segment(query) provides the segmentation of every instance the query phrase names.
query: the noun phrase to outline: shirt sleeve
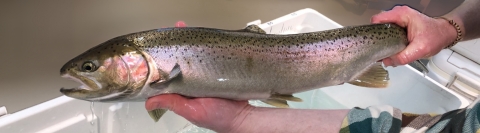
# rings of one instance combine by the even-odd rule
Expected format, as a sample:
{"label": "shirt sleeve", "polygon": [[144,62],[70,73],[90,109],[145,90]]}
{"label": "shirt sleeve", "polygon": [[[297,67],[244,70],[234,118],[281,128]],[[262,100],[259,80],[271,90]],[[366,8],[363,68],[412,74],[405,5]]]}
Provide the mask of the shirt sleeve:
{"label": "shirt sleeve", "polygon": [[390,133],[409,133],[413,132],[422,133],[433,133],[446,132],[465,133],[480,132],[480,115],[479,104],[480,98],[478,98],[470,104],[467,108],[458,109],[447,112],[443,114],[415,114],[404,112],[397,108],[386,105],[372,106],[365,108],[360,108],[356,107],[350,110],[346,117],[344,119],[342,123],[341,133]]}

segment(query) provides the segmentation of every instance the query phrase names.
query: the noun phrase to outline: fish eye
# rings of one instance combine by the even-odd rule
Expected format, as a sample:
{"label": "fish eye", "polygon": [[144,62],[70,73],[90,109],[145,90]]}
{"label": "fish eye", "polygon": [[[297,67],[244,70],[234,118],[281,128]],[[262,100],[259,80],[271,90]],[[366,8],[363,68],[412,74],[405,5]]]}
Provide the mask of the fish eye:
{"label": "fish eye", "polygon": [[95,71],[97,67],[96,66],[93,62],[89,61],[86,61],[82,66],[82,70],[87,72],[91,72]]}

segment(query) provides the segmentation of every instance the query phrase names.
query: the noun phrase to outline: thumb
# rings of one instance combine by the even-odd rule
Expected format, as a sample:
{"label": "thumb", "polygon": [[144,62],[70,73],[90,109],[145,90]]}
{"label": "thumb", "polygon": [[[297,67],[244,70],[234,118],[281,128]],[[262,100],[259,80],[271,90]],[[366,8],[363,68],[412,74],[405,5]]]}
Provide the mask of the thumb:
{"label": "thumb", "polygon": [[389,57],[386,58],[382,60],[382,61],[385,67],[386,66],[393,66],[394,65],[392,59]]}
{"label": "thumb", "polygon": [[411,9],[407,6],[397,6],[392,9],[393,10],[382,12],[371,17],[371,23],[377,24],[380,23],[394,23],[402,27],[406,27],[408,23],[408,16],[404,14],[409,11],[414,9]]}

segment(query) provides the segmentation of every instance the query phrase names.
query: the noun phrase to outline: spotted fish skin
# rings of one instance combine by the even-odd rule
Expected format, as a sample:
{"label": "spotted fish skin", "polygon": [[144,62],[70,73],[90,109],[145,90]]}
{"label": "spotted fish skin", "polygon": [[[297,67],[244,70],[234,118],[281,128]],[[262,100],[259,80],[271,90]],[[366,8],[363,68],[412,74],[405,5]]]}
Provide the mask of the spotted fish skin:
{"label": "spotted fish skin", "polygon": [[[338,85],[357,79],[363,72],[373,66],[376,62],[399,52],[405,48],[408,43],[405,29],[393,24],[375,24],[371,25],[354,26],[315,32],[285,35],[264,34],[261,30],[227,30],[197,27],[165,28],[139,32],[116,37],[88,51],[82,55],[101,55],[107,51],[113,55],[125,56],[125,52],[134,49],[142,55],[149,68],[148,77],[141,80],[141,85],[130,87],[128,93],[109,97],[104,99],[96,99],[97,101],[118,100],[130,101],[143,100],[152,96],[167,93],[175,93],[192,97],[215,97],[239,100],[262,99],[267,99],[273,94],[292,94],[319,88]],[[61,92],[68,96],[71,91],[65,91]],[[89,99],[78,96],[72,97],[87,100]],[[61,71],[65,71],[69,65],[65,65]],[[178,76],[174,71],[178,71]]]}

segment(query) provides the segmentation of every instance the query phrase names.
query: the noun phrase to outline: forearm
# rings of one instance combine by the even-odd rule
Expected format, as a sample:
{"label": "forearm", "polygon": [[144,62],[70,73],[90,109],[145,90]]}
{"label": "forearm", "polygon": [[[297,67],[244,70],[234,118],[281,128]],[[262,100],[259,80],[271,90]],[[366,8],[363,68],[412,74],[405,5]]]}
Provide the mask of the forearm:
{"label": "forearm", "polygon": [[478,38],[480,37],[480,0],[465,0],[462,4],[449,13],[443,16],[449,19],[452,19],[460,25],[461,30],[463,33],[463,40],[468,40]]}
{"label": "forearm", "polygon": [[251,133],[258,132],[339,132],[343,120],[348,112],[348,110],[327,110],[293,109],[267,108],[257,107],[252,109],[252,110],[244,113],[247,113],[244,118],[240,118],[236,123],[238,124],[237,128],[233,129],[233,132],[247,132]]}

